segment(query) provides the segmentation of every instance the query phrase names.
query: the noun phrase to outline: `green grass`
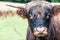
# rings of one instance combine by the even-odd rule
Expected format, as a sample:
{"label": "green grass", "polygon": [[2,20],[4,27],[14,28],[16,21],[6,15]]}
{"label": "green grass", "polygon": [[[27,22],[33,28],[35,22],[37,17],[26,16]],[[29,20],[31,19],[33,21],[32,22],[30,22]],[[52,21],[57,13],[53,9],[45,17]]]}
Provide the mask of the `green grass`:
{"label": "green grass", "polygon": [[17,15],[12,16],[2,17],[0,17],[0,40],[26,40],[26,32],[28,24],[27,19],[23,19]]}

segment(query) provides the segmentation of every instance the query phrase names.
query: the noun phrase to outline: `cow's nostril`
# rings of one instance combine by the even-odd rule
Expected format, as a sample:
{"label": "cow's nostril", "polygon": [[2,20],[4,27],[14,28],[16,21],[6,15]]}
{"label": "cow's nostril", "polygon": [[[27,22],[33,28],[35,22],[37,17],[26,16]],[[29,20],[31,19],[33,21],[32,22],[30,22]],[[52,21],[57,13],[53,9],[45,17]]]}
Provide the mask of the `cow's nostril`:
{"label": "cow's nostril", "polygon": [[37,27],[36,30],[37,31],[38,31]]}

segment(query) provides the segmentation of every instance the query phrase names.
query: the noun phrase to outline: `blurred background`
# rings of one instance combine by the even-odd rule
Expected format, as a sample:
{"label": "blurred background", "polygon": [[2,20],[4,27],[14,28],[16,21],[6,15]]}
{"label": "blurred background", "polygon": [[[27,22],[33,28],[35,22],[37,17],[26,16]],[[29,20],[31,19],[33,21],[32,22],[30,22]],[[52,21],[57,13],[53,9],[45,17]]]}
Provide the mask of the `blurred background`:
{"label": "blurred background", "polygon": [[[1,1],[13,2],[25,3],[32,1],[34,0],[0,0]],[[54,2],[60,2],[60,0],[47,0],[45,1]]]}
{"label": "blurred background", "polygon": [[[15,13],[17,12],[12,13],[15,15],[11,16],[13,15],[0,16],[0,40],[26,40],[26,35],[28,24],[27,19],[24,19],[20,17],[20,16]],[[11,2],[16,4],[17,3],[24,3],[22,4],[27,3],[34,0],[0,0],[0,4],[1,2],[0,6],[3,4],[1,3],[5,4],[7,1],[7,5],[9,1],[9,4]],[[9,8],[11,7],[7,8],[8,7],[3,8],[5,7],[3,5],[2,8],[0,7],[0,11],[6,11],[5,9],[6,9],[14,11],[16,9]],[[60,2],[60,0],[47,0],[45,1],[54,2]],[[5,3],[3,3],[4,1]],[[4,10],[2,10],[2,9],[3,9]]]}

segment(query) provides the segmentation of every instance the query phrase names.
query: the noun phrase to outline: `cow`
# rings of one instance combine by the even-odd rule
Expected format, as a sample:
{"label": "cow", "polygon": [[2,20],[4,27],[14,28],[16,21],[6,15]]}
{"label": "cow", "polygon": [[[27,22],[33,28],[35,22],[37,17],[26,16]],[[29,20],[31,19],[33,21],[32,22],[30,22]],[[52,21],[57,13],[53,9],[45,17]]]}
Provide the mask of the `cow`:
{"label": "cow", "polygon": [[56,31],[56,39],[59,40],[60,40],[60,5],[54,5],[52,9],[53,9],[53,14],[55,15],[52,15],[53,24],[55,25]]}
{"label": "cow", "polygon": [[[52,18],[54,14],[53,15],[52,6],[49,2],[43,1],[33,1],[28,3],[27,3],[25,8],[20,7],[20,8],[21,9],[17,10],[17,14],[21,16],[21,17],[25,19],[26,17],[28,20],[28,26],[29,24],[27,31],[27,36],[26,40],[56,40],[56,29],[53,23],[53,22]],[[9,6],[11,5],[6,5]],[[12,5],[12,7],[13,7],[13,6]],[[16,8],[17,8],[17,7],[16,6]]]}

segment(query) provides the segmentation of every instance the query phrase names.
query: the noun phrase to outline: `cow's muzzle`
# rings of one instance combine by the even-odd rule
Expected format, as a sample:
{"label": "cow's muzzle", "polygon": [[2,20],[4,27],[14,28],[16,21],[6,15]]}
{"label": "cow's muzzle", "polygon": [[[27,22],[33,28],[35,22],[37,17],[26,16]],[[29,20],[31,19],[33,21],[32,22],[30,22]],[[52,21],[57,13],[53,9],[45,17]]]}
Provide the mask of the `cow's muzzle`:
{"label": "cow's muzzle", "polygon": [[38,27],[34,28],[34,36],[39,37],[43,37],[48,35],[47,27],[40,26],[42,27]]}

